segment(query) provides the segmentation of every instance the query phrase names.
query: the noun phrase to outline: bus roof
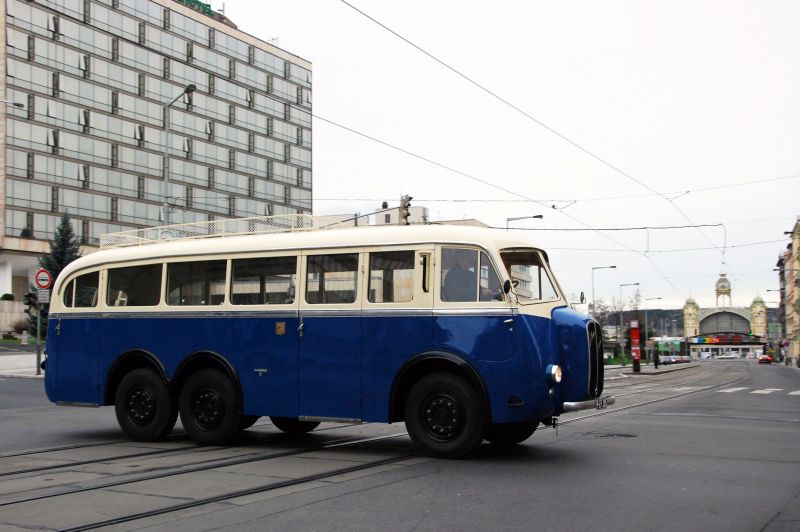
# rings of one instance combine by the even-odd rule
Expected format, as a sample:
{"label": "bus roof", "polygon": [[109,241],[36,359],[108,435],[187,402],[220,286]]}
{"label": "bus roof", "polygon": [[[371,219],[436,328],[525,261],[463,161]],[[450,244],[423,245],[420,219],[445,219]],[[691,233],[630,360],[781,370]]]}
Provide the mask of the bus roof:
{"label": "bus roof", "polygon": [[[146,245],[103,249],[80,258],[68,265],[62,273],[69,274],[74,271],[114,263],[152,259],[205,255],[250,253],[264,251],[384,246],[427,243],[471,244],[493,249],[524,247],[540,249],[518,231],[470,226],[435,224],[404,226],[368,226],[232,236],[212,237],[159,242]],[[63,279],[67,275],[59,275]]]}

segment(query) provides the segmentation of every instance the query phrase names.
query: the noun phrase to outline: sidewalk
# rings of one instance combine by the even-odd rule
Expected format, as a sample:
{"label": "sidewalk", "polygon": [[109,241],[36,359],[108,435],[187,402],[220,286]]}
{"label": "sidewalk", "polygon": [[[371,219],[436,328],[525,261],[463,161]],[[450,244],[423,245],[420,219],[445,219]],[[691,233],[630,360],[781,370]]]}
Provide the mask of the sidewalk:
{"label": "sidewalk", "polygon": [[0,378],[5,377],[36,378],[43,378],[43,374],[36,376],[36,352],[31,353],[23,351],[18,351],[17,350],[0,350]]}

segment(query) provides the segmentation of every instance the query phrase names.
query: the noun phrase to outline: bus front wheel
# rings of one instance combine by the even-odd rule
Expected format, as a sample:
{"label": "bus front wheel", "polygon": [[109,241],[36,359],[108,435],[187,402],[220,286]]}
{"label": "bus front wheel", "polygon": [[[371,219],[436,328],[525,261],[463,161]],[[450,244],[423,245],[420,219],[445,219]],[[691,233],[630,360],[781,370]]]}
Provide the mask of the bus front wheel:
{"label": "bus front wheel", "polygon": [[486,429],[482,404],[474,390],[464,379],[448,373],[434,373],[423,378],[412,387],[405,405],[405,423],[411,439],[429,455],[446,458],[461,458],[474,452],[482,442]]}
{"label": "bus front wheel", "polygon": [[270,418],[275,427],[284,432],[291,435],[298,435],[307,433],[315,429],[320,423],[312,421],[303,421],[296,418],[278,417],[272,416]]}
{"label": "bus front wheel", "polygon": [[123,431],[132,439],[136,441],[157,441],[163,439],[174,427],[178,413],[178,407],[177,402],[161,378],[152,369],[140,368],[127,373],[120,382],[115,394],[115,411],[118,422]]}
{"label": "bus front wheel", "polygon": [[181,390],[179,404],[180,415],[182,424],[193,440],[200,444],[211,445],[224,445],[230,443],[240,431],[241,415],[241,403],[236,386],[228,376],[214,369],[202,369],[191,375],[184,384]]}

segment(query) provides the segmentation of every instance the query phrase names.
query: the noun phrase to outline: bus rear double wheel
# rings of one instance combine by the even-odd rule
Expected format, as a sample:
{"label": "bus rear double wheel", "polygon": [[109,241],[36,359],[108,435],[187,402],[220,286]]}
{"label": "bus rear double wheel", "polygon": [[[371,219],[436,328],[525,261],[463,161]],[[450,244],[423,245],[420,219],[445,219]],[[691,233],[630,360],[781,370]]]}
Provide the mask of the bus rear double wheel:
{"label": "bus rear double wheel", "polygon": [[241,398],[236,385],[224,372],[213,369],[201,369],[189,376],[181,388],[179,402],[180,415],[183,426],[195,442],[206,445],[226,445],[234,439],[248,420],[242,420]]}
{"label": "bus rear double wheel", "polygon": [[472,454],[482,442],[486,431],[484,407],[480,401],[479,395],[465,379],[449,373],[433,373],[422,378],[412,387],[405,405],[405,421],[410,438],[428,455],[444,458],[461,458]]}

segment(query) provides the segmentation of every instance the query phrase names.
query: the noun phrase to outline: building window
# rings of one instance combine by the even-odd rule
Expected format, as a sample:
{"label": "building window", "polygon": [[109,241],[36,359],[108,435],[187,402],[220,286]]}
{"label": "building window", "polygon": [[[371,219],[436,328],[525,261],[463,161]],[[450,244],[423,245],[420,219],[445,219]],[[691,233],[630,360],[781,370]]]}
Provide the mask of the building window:
{"label": "building window", "polygon": [[59,212],[59,191],[58,187],[51,187],[51,212]]}

